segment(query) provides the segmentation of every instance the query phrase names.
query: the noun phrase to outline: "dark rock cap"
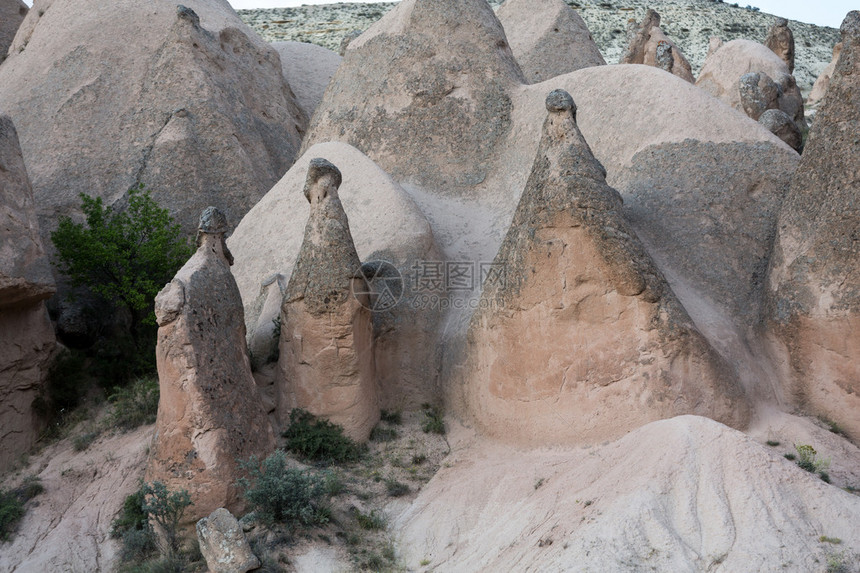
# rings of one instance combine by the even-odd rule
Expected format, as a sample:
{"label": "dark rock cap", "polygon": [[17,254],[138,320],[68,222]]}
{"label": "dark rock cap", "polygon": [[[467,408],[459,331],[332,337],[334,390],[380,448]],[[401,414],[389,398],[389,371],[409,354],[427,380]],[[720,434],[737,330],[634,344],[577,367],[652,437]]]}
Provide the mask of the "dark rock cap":
{"label": "dark rock cap", "polygon": [[209,205],[203,212],[200,217],[198,228],[199,232],[211,234],[225,234],[228,230],[228,226],[226,217],[224,213],[215,207]]}
{"label": "dark rock cap", "polygon": [[319,181],[324,175],[333,175],[335,180],[334,182],[335,188],[339,188],[342,182],[342,175],[340,171],[334,164],[323,158],[313,158],[310,162],[305,185],[303,191],[305,196],[309,202],[311,201],[310,194],[311,187]]}
{"label": "dark rock cap", "polygon": [[860,11],[856,10],[852,10],[847,14],[840,27],[843,42],[848,41],[860,41]]}
{"label": "dark rock cap", "polygon": [[549,93],[546,99],[546,107],[549,112],[560,112],[572,110],[575,116],[577,109],[574,101],[571,95],[566,90],[557,89]]}

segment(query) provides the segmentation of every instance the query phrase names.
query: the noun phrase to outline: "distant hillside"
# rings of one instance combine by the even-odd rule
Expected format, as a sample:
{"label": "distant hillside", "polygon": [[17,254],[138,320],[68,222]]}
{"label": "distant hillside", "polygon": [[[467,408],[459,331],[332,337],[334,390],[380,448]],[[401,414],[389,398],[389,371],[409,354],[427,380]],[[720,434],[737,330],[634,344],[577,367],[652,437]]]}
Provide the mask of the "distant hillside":
{"label": "distant hillside", "polygon": [[[649,6],[658,11],[662,18],[661,28],[682,48],[693,67],[694,73],[698,73],[707,53],[709,37],[714,36],[727,40],[744,38],[763,42],[768,29],[776,16],[725,3],[706,0],[671,0],[647,2],[636,0],[597,1],[593,0],[567,0],[568,4],[579,12],[585,21],[608,63],[617,63],[626,44],[625,32],[628,19],[642,20]],[[269,41],[289,40],[313,43],[337,51],[344,35],[355,29],[364,30],[394,7],[395,3],[361,4],[339,4],[277,9],[245,10],[238,12],[241,18]],[[796,65],[795,76],[805,96],[817,77],[831,59],[832,47],[840,37],[837,29],[790,21],[796,43]],[[502,2],[490,0],[490,5],[497,6]]]}

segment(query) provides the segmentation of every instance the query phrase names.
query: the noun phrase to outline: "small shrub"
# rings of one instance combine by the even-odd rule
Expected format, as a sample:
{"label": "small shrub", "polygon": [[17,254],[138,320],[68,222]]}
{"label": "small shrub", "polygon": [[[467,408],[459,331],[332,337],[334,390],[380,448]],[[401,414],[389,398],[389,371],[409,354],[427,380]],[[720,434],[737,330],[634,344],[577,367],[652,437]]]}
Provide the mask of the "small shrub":
{"label": "small shrub", "polygon": [[420,465],[424,463],[427,459],[426,455],[422,454],[415,454],[412,458],[412,464],[415,465]]}
{"label": "small shrub", "polygon": [[326,494],[331,497],[338,496],[346,491],[346,487],[340,474],[335,471],[328,471],[324,473],[324,485]]}
{"label": "small shrub", "polygon": [[400,411],[393,411],[381,410],[381,421],[394,425],[398,425],[402,424],[402,415]]}
{"label": "small shrub", "polygon": [[384,514],[374,509],[370,513],[365,514],[358,510],[355,513],[356,521],[361,528],[367,530],[381,530],[385,528],[386,524],[386,520]]}
{"label": "small shrub", "polygon": [[294,525],[311,525],[328,523],[329,509],[323,505],[323,499],[326,492],[326,482],[318,476],[306,471],[287,467],[287,458],[283,451],[278,450],[269,456],[261,464],[255,456],[240,465],[250,474],[250,479],[241,478],[238,482],[249,505],[264,522],[273,523],[279,522]]}
{"label": "small shrub", "polygon": [[124,537],[125,533],[132,530],[139,531],[149,528],[148,521],[148,515],[143,510],[145,499],[145,494],[142,488],[127,496],[119,515],[113,521],[111,525],[111,536],[114,538]]}
{"label": "small shrub", "polygon": [[796,458],[796,456],[792,453],[786,453],[785,455],[784,453],[784,458],[790,461],[794,461]]}
{"label": "small shrub", "polygon": [[177,492],[171,492],[161,481],[156,481],[151,484],[145,483],[141,489],[144,499],[142,506],[142,511],[162,528],[166,539],[167,545],[165,553],[169,556],[176,556],[179,551],[178,525],[187,507],[193,504],[187,490],[181,490]]}
{"label": "small shrub", "polygon": [[379,426],[375,426],[371,432],[370,437],[370,441],[381,442],[387,442],[396,440],[399,434],[396,429]]}
{"label": "small shrub", "polygon": [[5,542],[11,538],[19,522],[26,513],[25,503],[45,490],[37,476],[30,476],[25,478],[20,486],[10,491],[0,490],[0,542]]}
{"label": "small shrub", "polygon": [[545,478],[540,478],[535,482],[534,487],[535,491],[536,490],[543,486],[545,482]]}
{"label": "small shrub", "polygon": [[819,537],[819,541],[823,543],[828,543],[836,545],[842,543],[842,540],[839,538],[831,537],[823,535]]}
{"label": "small shrub", "polygon": [[326,420],[318,419],[307,411],[300,409],[294,409],[290,414],[290,424],[283,434],[287,441],[286,446],[288,450],[310,459],[338,463],[358,461],[363,450],[357,443],[344,435],[342,428]]}
{"label": "small shrub", "polygon": [[120,553],[120,560],[124,563],[139,563],[151,558],[156,552],[156,540],[153,532],[151,528],[147,527],[142,529],[130,529],[125,531],[121,534],[122,546]]}
{"label": "small shrub", "polygon": [[778,441],[772,440],[768,440],[765,444],[771,447],[776,447],[780,445],[780,442]]}
{"label": "small shrub", "polygon": [[80,452],[85,450],[97,439],[101,432],[95,431],[91,431],[93,432],[88,432],[76,437],[73,441],[73,446],[75,451]]}
{"label": "small shrub", "polygon": [[157,378],[151,377],[143,377],[137,379],[130,385],[126,387],[116,387],[108,399],[114,406],[109,417],[109,422],[112,426],[127,432],[142,425],[154,423],[156,419],[159,399],[159,386]]}
{"label": "small shrub", "polygon": [[446,432],[444,421],[444,415],[439,407],[428,404],[424,404],[423,407],[425,418],[422,428],[425,433],[435,433],[443,436]]}
{"label": "small shrub", "polygon": [[830,477],[828,472],[821,470],[823,471],[819,471],[819,475],[822,481],[826,483],[831,483]]}
{"label": "small shrub", "polygon": [[810,445],[800,444],[802,445],[794,445],[798,455],[796,463],[799,467],[809,472],[814,473],[821,471],[826,471],[830,464],[829,460],[818,459],[818,454],[814,448]]}
{"label": "small shrub", "polygon": [[387,493],[391,497],[399,497],[408,494],[410,490],[409,486],[392,478],[385,480]]}

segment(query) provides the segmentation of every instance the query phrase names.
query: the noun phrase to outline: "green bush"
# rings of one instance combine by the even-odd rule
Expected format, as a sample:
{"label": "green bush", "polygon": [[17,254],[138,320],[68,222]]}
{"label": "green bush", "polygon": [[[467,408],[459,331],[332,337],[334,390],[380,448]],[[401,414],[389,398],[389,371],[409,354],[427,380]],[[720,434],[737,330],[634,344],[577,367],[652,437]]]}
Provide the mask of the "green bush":
{"label": "green bush", "polygon": [[355,517],[358,524],[362,529],[369,530],[380,530],[385,529],[386,523],[385,515],[374,509],[370,513],[366,514],[358,510],[355,513]]}
{"label": "green bush", "polygon": [[409,486],[392,478],[390,478],[385,480],[388,495],[392,497],[399,497],[408,494],[410,490]]}
{"label": "green bush", "polygon": [[26,513],[25,503],[43,492],[44,488],[37,476],[30,476],[25,478],[20,486],[10,491],[0,490],[0,542],[5,542],[11,538],[19,522]]}
{"label": "green bush", "polygon": [[400,425],[402,422],[402,415],[400,411],[389,411],[382,409],[381,412],[381,421],[394,425]]}
{"label": "green bush", "polygon": [[154,297],[184,263],[193,251],[181,234],[180,226],[174,222],[167,209],[163,209],[150,197],[150,192],[141,185],[129,190],[126,210],[105,207],[102,199],[81,194],[81,209],[86,219],[85,223],[76,223],[69,217],[61,217],[56,230],[50,236],[57,251],[58,267],[69,279],[72,286],[83,287],[107,301],[127,309],[131,315],[131,332],[137,343],[142,324],[154,325]]}
{"label": "green bush", "polygon": [[395,441],[398,437],[398,433],[396,429],[377,425],[371,432],[370,437],[371,441],[382,442]]}
{"label": "green bush", "polygon": [[249,506],[262,521],[270,523],[286,523],[292,525],[311,525],[328,523],[329,512],[324,503],[326,488],[325,478],[307,471],[287,467],[287,457],[283,451],[278,450],[261,462],[255,456],[240,465],[250,474],[250,479],[241,478],[238,483]]}
{"label": "green bush", "polygon": [[149,530],[148,517],[147,513],[143,509],[145,501],[145,494],[142,488],[127,496],[124,501],[123,506],[118,517],[113,520],[111,530],[111,536],[115,538],[123,537],[126,532],[131,531]]}
{"label": "green bush", "polygon": [[336,463],[340,463],[357,461],[363,452],[363,448],[344,434],[342,428],[326,420],[318,419],[307,411],[300,409],[293,409],[290,414],[290,424],[283,434],[287,441],[286,447],[290,451],[310,459]]}
{"label": "green bush", "polygon": [[163,552],[169,557],[176,556],[179,551],[178,525],[187,507],[193,504],[187,490],[172,492],[160,481],[156,481],[151,484],[144,483],[141,489],[144,499],[141,510],[151,519],[161,526],[165,536],[167,546]]}
{"label": "green bush", "polygon": [[108,399],[114,406],[109,416],[109,423],[113,426],[126,431],[134,429],[141,425],[154,423],[156,419],[159,399],[159,384],[156,377],[140,377],[127,387],[116,387]]}
{"label": "green bush", "polygon": [[95,431],[90,431],[92,432],[87,432],[74,438],[73,443],[74,450],[78,452],[86,450],[99,436],[101,432]]}
{"label": "green bush", "polygon": [[438,406],[433,406],[429,404],[424,404],[422,407],[424,411],[425,419],[422,428],[425,433],[435,433],[443,436],[446,432],[444,421],[444,416],[441,410]]}

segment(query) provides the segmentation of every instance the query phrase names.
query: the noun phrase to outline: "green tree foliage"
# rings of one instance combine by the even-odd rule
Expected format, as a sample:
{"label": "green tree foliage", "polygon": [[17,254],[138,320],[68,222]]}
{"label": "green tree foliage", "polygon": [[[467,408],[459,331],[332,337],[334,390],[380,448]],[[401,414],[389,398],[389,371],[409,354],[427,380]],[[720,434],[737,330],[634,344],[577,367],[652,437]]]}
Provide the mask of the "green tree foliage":
{"label": "green tree foliage", "polygon": [[193,504],[188,490],[170,491],[161,481],[156,481],[150,484],[145,482],[140,491],[143,498],[141,510],[146,515],[160,525],[164,533],[167,545],[165,554],[172,556],[178,554],[180,541],[178,526],[187,507]]}
{"label": "green tree foliage", "polygon": [[174,222],[167,209],[162,208],[150,197],[150,192],[141,185],[129,190],[127,209],[121,210],[106,207],[101,199],[81,194],[81,209],[85,216],[85,223],[76,223],[69,217],[61,217],[57,230],[50,235],[58,254],[58,267],[70,279],[72,286],[81,286],[117,305],[126,307],[132,316],[132,335],[137,339],[137,328],[141,323],[154,324],[154,297],[174,275],[192,253],[192,248],[182,236],[179,225]]}

